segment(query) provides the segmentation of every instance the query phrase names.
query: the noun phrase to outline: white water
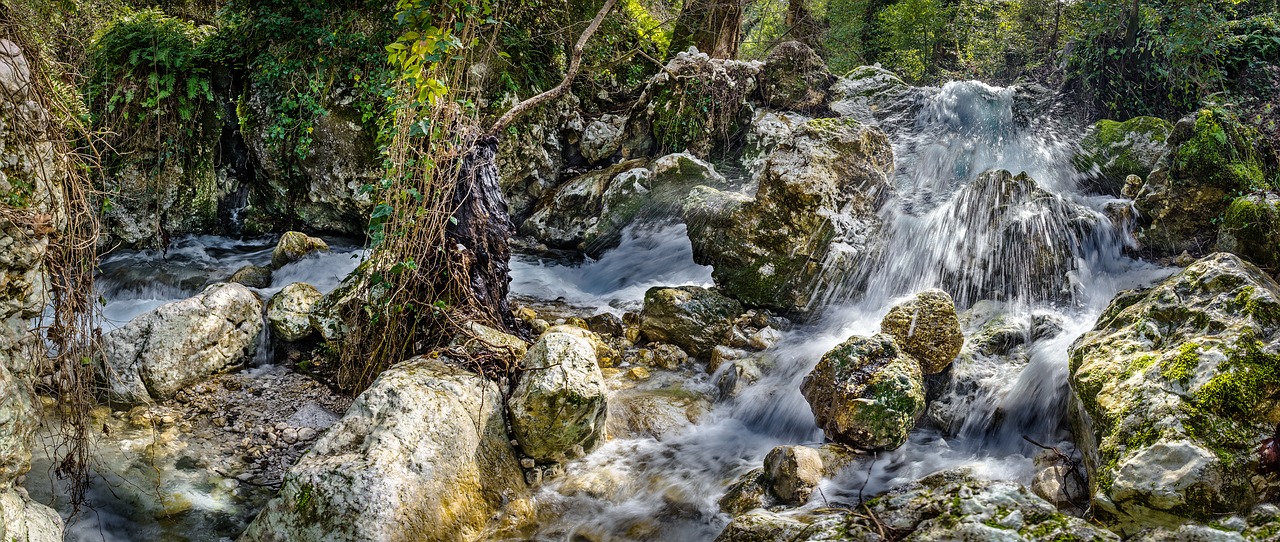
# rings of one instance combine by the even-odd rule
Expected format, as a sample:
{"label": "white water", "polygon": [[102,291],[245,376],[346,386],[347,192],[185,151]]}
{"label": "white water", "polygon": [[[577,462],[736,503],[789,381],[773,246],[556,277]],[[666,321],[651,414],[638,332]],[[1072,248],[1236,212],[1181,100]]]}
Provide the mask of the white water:
{"label": "white water", "polygon": [[[948,428],[920,427],[903,447],[858,461],[820,487],[809,507],[854,503],[941,470],[966,465],[979,476],[1029,483],[1034,474],[1032,458],[1038,450],[1022,438],[1070,447],[1065,427],[1068,345],[1093,325],[1097,315],[1119,290],[1149,284],[1170,272],[1123,255],[1130,234],[1104,216],[1103,206],[1113,201],[1080,195],[1069,159],[1074,144],[1041,118],[1019,127],[1014,114],[1015,92],[974,82],[952,83],[934,92],[910,130],[899,130],[895,143],[898,167],[894,182],[898,195],[881,209],[887,232],[885,256],[867,277],[852,277],[819,299],[851,299],[826,308],[818,323],[794,331],[767,353],[775,368],[732,400],[720,404],[700,424],[663,440],[613,441],[569,469],[567,481],[551,484],[539,494],[540,504],[557,516],[537,532],[536,540],[648,540],[712,540],[730,519],[718,511],[717,500],[738,476],[761,465],[763,457],[774,445],[819,443],[822,438],[798,384],[826,351],[853,335],[871,335],[896,299],[937,286],[954,294],[961,310],[981,299],[999,299],[1009,318],[1052,317],[1061,321],[1062,330],[1029,343],[1024,363],[1001,356],[974,356],[957,362],[952,379],[971,378],[961,399],[965,405]],[[1043,192],[1009,192],[973,182],[991,168],[1029,173]],[[609,283],[614,269],[584,267],[573,280],[592,284]],[[577,477],[608,479],[609,492],[584,493]]]}

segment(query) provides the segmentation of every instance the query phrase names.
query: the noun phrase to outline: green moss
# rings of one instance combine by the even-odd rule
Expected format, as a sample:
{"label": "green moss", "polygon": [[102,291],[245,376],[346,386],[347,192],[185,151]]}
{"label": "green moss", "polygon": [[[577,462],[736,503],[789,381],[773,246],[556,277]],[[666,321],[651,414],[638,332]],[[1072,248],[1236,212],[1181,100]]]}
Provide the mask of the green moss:
{"label": "green moss", "polygon": [[1102,120],[1095,124],[1093,129],[1081,142],[1083,153],[1076,157],[1075,164],[1078,170],[1088,171],[1097,166],[1104,177],[1120,181],[1129,175],[1144,177],[1150,174],[1155,156],[1141,156],[1141,152],[1162,147],[1172,129],[1172,125],[1165,120],[1153,117],[1136,117],[1124,122]]}
{"label": "green moss", "polygon": [[1268,183],[1264,169],[1250,142],[1257,139],[1257,134],[1242,125],[1229,113],[1221,109],[1204,109],[1197,114],[1191,136],[1177,148],[1172,158],[1175,177],[1192,183],[1210,185],[1229,192],[1265,189]]}
{"label": "green moss", "polygon": [[1221,236],[1234,239],[1234,243],[1226,248],[1237,254],[1270,271],[1280,270],[1280,208],[1269,195],[1257,194],[1240,197],[1233,200],[1224,213],[1220,229]]}
{"label": "green moss", "polygon": [[1246,334],[1224,362],[1220,365],[1218,374],[1194,393],[1195,404],[1208,411],[1242,420],[1257,421],[1262,402],[1272,400],[1280,390],[1280,356],[1262,352],[1260,343],[1250,334]]}
{"label": "green moss", "polygon": [[1189,384],[1196,368],[1199,364],[1199,357],[1198,352],[1200,345],[1193,342],[1188,342],[1181,346],[1178,355],[1161,363],[1161,375],[1168,380],[1180,382],[1185,386]]}

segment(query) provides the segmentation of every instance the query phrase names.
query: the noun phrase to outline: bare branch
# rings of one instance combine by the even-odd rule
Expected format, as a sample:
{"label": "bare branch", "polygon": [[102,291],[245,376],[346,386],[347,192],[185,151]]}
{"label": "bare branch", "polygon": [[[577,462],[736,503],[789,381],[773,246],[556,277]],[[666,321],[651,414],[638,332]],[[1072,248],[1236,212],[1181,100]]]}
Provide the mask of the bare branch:
{"label": "bare branch", "polygon": [[607,14],[611,11],[617,0],[607,0],[586,29],[578,39],[573,49],[569,67],[562,81],[555,87],[521,102],[513,107],[497,120],[489,131],[489,135],[497,135],[519,117],[541,104],[559,97],[569,90],[571,84],[581,67],[581,58],[587,42],[592,35],[597,31]]}

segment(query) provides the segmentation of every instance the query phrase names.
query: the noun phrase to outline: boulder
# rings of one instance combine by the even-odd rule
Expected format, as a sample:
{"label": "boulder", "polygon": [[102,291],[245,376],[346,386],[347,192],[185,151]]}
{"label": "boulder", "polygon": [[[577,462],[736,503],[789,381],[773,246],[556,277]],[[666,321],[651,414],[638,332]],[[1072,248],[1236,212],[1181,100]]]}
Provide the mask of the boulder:
{"label": "boulder", "polygon": [[647,341],[670,343],[681,347],[690,354],[700,357],[707,357],[732,326],[733,320],[744,311],[738,302],[708,289],[694,286],[684,286],[675,288],[652,287],[646,292],[640,323],[641,334]]}
{"label": "boulder", "polygon": [[1137,117],[1124,122],[1101,120],[1094,124],[1085,135],[1080,144],[1080,152],[1073,159],[1076,168],[1090,177],[1099,192],[1114,196],[1120,196],[1128,175],[1135,175],[1144,179],[1150,175],[1165,150],[1166,142],[1173,125],[1167,121],[1153,117]]}
{"label": "boulder", "polygon": [[695,50],[676,53],[657,75],[651,79],[631,113],[625,128],[622,152],[625,157],[634,158],[678,152],[687,152],[701,158],[708,158],[713,152],[728,149],[740,136],[740,132],[750,118],[750,108],[747,100],[756,89],[759,64],[732,60],[714,59]]}
{"label": "boulder", "polygon": [[820,510],[804,515],[782,516],[763,510],[753,511],[735,518],[716,540],[720,542],[805,542],[854,540],[872,542],[895,540],[989,540],[1014,541],[1087,540],[1118,541],[1119,537],[1107,530],[1061,512],[1017,483],[981,480],[962,470],[937,473],[868,501],[865,509],[844,512]]}
{"label": "boulder", "polygon": [[608,398],[607,426],[609,438],[660,438],[683,430],[698,422],[712,408],[710,399],[699,393],[680,388],[667,388],[649,389],[633,388],[616,392]]}
{"label": "boulder", "polygon": [[1225,211],[1219,229],[1217,243],[1217,250],[1237,254],[1273,274],[1280,271],[1280,196],[1273,192],[1267,192],[1242,196],[1235,199]]}
{"label": "boulder", "polygon": [[322,239],[311,237],[297,231],[290,231],[282,235],[272,254],[272,268],[279,268],[285,265],[299,260],[315,252],[329,252],[329,247]]}
{"label": "boulder", "polygon": [[901,350],[892,337],[881,333],[868,338],[854,336],[825,354],[815,368],[802,380],[801,391],[812,410],[817,423],[831,440],[861,449],[894,449],[906,442],[909,433],[923,413],[925,406],[925,388],[920,362]]}
{"label": "boulder", "polygon": [[512,432],[525,455],[541,462],[560,461],[580,456],[590,451],[602,441],[607,411],[607,390],[597,363],[595,349],[589,341],[568,333],[550,332],[543,335],[523,359],[524,371],[508,402]]}
{"label": "boulder", "polygon": [[947,368],[960,352],[964,341],[954,303],[949,294],[941,290],[931,289],[917,294],[909,300],[894,306],[881,322],[881,331],[894,338],[904,351],[919,361],[925,374],[936,374]]}
{"label": "boulder", "polygon": [[701,186],[687,197],[682,211],[697,263],[714,266],[713,275],[718,286],[728,295],[744,303],[801,315],[812,309],[813,300],[835,285],[829,283],[854,274],[878,249],[881,221],[877,213],[882,200],[893,191],[888,179],[893,170],[893,152],[884,133],[850,119],[813,119],[798,127],[788,140],[769,154],[756,178],[758,186],[753,197]]}
{"label": "boulder", "polygon": [[851,117],[862,123],[878,126],[887,132],[893,133],[910,128],[921,106],[914,89],[897,75],[878,66],[861,66],[835,81],[829,90],[829,108],[838,115]]}
{"label": "boulder", "polygon": [[133,404],[167,400],[180,391],[209,377],[243,365],[255,354],[263,325],[262,304],[256,295],[241,284],[220,283],[209,286],[195,297],[162,305],[107,334],[103,339],[99,374],[107,384],[111,401]]}
{"label": "boulder", "polygon": [[1169,136],[1166,152],[1135,197],[1135,206],[1139,213],[1139,228],[1135,235],[1146,249],[1159,256],[1175,256],[1185,251],[1200,255],[1213,246],[1217,232],[1215,224],[1225,211],[1233,196],[1267,187],[1267,180],[1263,164],[1251,146],[1256,135],[1226,111],[1219,109],[1206,109],[1178,121]]}
{"label": "boulder", "polygon": [[779,446],[770,451],[766,456],[764,462],[765,473],[771,490],[782,502],[797,506],[805,504],[822,479],[824,471],[822,458],[818,451],[804,446]]}
{"label": "boulder", "polygon": [[269,502],[240,539],[244,542],[408,540],[462,542],[476,539],[489,520],[508,503],[528,497],[519,462],[509,442],[502,413],[502,397],[496,385],[475,374],[450,365],[446,358],[419,357],[397,364],[380,375],[370,388],[358,396],[346,414],[288,471],[278,495]]}
{"label": "boulder", "polygon": [[235,271],[225,282],[232,283],[237,283],[252,288],[269,288],[272,283],[272,269],[268,267],[259,266],[248,264]]}
{"label": "boulder", "polygon": [[29,63],[17,45],[6,39],[0,39],[0,126],[0,206],[5,209],[0,215],[0,540],[51,542],[63,540],[63,521],[54,510],[29,498],[25,490],[15,484],[31,467],[32,439],[42,422],[41,405],[33,387],[48,359],[41,333],[33,332],[33,320],[39,317],[49,301],[44,278],[51,239],[65,231],[67,224],[62,188],[66,173],[61,166],[69,162],[57,154],[46,131],[51,120],[33,81]]}
{"label": "boulder", "polygon": [[522,339],[506,332],[474,321],[468,321],[463,326],[463,331],[452,342],[452,346],[460,346],[469,356],[475,356],[484,353],[496,354],[513,366],[525,357],[530,345]]}
{"label": "boulder", "polygon": [[566,324],[566,325],[549,326],[542,334],[551,333],[564,333],[587,340],[592,346],[595,352],[597,363],[602,367],[611,367],[618,364],[621,359],[621,354],[598,334],[587,329]]}
{"label": "boulder", "polygon": [[267,321],[275,337],[286,342],[298,342],[312,335],[313,331],[310,320],[310,314],[313,307],[323,296],[315,287],[306,283],[296,282],[287,286],[272,297],[267,306]]}
{"label": "boulder", "polygon": [[1258,499],[1250,479],[1256,470],[1256,448],[1280,420],[1280,306],[1280,286],[1262,271],[1230,254],[1220,253],[1204,258],[1148,291],[1121,293],[1100,316],[1094,328],[1077,340],[1070,349],[1070,383],[1076,398],[1074,424],[1090,474],[1090,488],[1096,512],[1128,534],[1143,526],[1172,525],[1190,518],[1209,518],[1245,510]]}
{"label": "boulder", "polygon": [[764,104],[777,109],[801,111],[809,111],[817,109],[824,105],[827,97],[827,91],[835,80],[822,59],[808,46],[798,41],[790,41],[775,46],[766,59],[759,75],[759,85]]}
{"label": "boulder", "polygon": [[756,468],[739,477],[729,488],[717,503],[721,511],[735,517],[742,515],[756,509],[765,508],[776,503],[775,499],[769,490],[769,480],[764,468]]}

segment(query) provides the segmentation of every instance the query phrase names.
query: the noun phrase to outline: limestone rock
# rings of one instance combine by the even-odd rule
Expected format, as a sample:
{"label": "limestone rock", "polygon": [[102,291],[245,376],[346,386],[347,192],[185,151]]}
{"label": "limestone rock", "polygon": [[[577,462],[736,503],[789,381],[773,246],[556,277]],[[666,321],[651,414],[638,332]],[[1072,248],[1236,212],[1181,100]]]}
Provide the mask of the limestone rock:
{"label": "limestone rock", "polygon": [[920,100],[916,100],[916,93],[908,84],[895,74],[878,66],[862,66],[839,78],[829,90],[830,109],[839,115],[851,117],[862,123],[878,126],[890,133],[909,127],[920,107]]}
{"label": "limestone rock", "polygon": [[765,105],[784,110],[808,111],[818,108],[825,103],[827,91],[835,79],[828,70],[824,61],[808,46],[798,41],[791,41],[780,44],[774,48],[766,59],[759,76],[761,93]]}
{"label": "limestone rock", "polygon": [[267,306],[267,321],[275,337],[287,342],[297,342],[310,336],[313,332],[310,320],[310,313],[316,302],[324,296],[314,287],[307,283],[297,282],[287,286],[271,298]]}
{"label": "limestone rock", "polygon": [[623,116],[607,114],[587,125],[583,132],[579,147],[584,158],[590,163],[600,162],[614,155],[621,148],[621,140],[626,120]]}
{"label": "limestone rock", "polygon": [[711,409],[711,400],[701,394],[678,388],[641,389],[633,388],[615,393],[608,398],[608,410],[607,427],[610,438],[638,438],[649,437],[658,438],[684,430],[700,420]]}
{"label": "limestone rock", "polygon": [[1081,152],[1073,160],[1077,169],[1089,175],[1100,192],[1119,197],[1129,174],[1145,178],[1150,175],[1160,157],[1165,151],[1166,142],[1173,125],[1164,120],[1152,117],[1137,117],[1124,122],[1101,120],[1092,126],[1081,141]]}
{"label": "limestone rock", "polygon": [[63,542],[64,522],[57,512],[47,506],[33,501],[22,488],[0,489],[0,540],[30,542]]}
{"label": "limestone rock", "polygon": [[1250,194],[1235,198],[1225,212],[1218,232],[1217,250],[1236,254],[1272,273],[1280,272],[1280,196],[1273,192],[1268,192],[1263,194]]}
{"label": "limestone rock", "polygon": [[403,362],[387,370],[356,400],[346,414],[289,470],[279,494],[269,502],[240,539],[244,542],[409,540],[461,542],[473,540],[506,502],[527,496],[520,465],[504,428],[501,396],[495,385],[479,376],[447,364],[447,360],[422,357]]}
{"label": "limestone rock", "polygon": [[313,252],[326,252],[330,250],[326,242],[316,237],[310,237],[300,232],[290,231],[282,235],[272,254],[272,268],[278,268],[292,262],[300,260]]}
{"label": "limestone rock", "polygon": [[925,406],[925,387],[919,362],[901,350],[891,337],[880,333],[868,338],[855,336],[825,354],[815,368],[802,382],[801,391],[813,412],[817,423],[831,440],[861,449],[894,449],[906,442],[908,434],[923,413]]}
{"label": "limestone rock", "polygon": [[807,502],[810,496],[822,479],[824,471],[822,458],[818,451],[804,446],[779,446],[770,451],[763,463],[771,491],[783,502],[793,505],[802,505]]}
{"label": "limestone rock", "polygon": [[550,332],[543,335],[523,359],[524,372],[510,398],[508,406],[512,430],[524,454],[540,461],[559,461],[591,450],[601,442],[607,411],[607,390],[597,363],[595,350],[589,341],[567,333]]}
{"label": "limestone rock", "polygon": [[706,357],[732,326],[733,319],[744,311],[738,302],[712,291],[694,285],[674,288],[651,287],[645,294],[644,308],[641,314],[641,333],[648,341],[670,343],[681,347],[694,356]]}
{"label": "limestone rock", "polygon": [[736,517],[755,509],[764,508],[774,503],[774,497],[770,494],[768,477],[764,468],[756,468],[739,477],[719,500],[718,505],[723,512]]}
{"label": "limestone rock", "polygon": [[911,299],[893,307],[881,322],[881,331],[893,337],[904,351],[920,361],[924,374],[937,374],[950,365],[962,348],[964,339],[953,301],[949,294],[941,290],[933,289],[919,293]]}
{"label": "limestone rock", "polygon": [[559,185],[565,165],[566,147],[583,130],[578,98],[570,92],[558,99],[540,106],[516,121],[509,132],[499,139],[499,148],[495,159],[499,172],[499,183],[508,201],[512,220],[518,224],[532,212],[535,204]]}
{"label": "limestone rock", "polygon": [[162,305],[107,334],[103,339],[100,375],[106,381],[111,400],[131,404],[167,400],[183,389],[211,376],[238,366],[250,359],[256,350],[263,325],[262,304],[254,293],[239,284],[221,283],[209,286],[197,296]]}
{"label": "limestone rock", "polygon": [[[978,480],[963,471],[944,471],[894,490],[867,503],[874,520],[865,511],[845,512],[823,511],[794,516],[783,516],[763,510],[756,510],[736,517],[717,539],[721,542],[805,542],[854,540],[872,542],[886,542],[890,540],[991,540],[1014,541],[1087,540],[1118,541],[1119,537],[1104,528],[1094,526],[1081,519],[1062,514],[1052,505],[1033,495],[1025,488],[1011,482]],[[893,534],[890,539],[881,535],[885,530]]]}
{"label": "limestone rock", "polygon": [[1202,259],[1148,291],[1121,293],[1100,316],[1094,329],[1077,340],[1070,350],[1070,383],[1077,399],[1075,422],[1080,446],[1092,476],[1090,483],[1095,510],[1128,534],[1143,526],[1172,524],[1185,518],[1205,518],[1245,510],[1257,499],[1250,481],[1258,444],[1280,420],[1280,377],[1272,368],[1280,362],[1280,286],[1257,268],[1230,254],[1218,253]]}
{"label": "limestone rock", "polygon": [[734,141],[749,119],[750,111],[747,100],[756,88],[759,64],[739,61],[715,59],[696,51],[678,52],[649,83],[631,113],[625,128],[622,152],[625,157],[632,158],[676,152],[687,152],[700,158],[706,158],[716,151],[725,149]]}
{"label": "limestone rock", "polygon": [[787,142],[778,145],[768,156],[756,178],[758,185],[754,197],[704,186],[692,192],[685,201],[683,215],[693,247],[695,262],[714,266],[713,277],[726,294],[748,304],[801,315],[811,309],[815,295],[821,295],[838,278],[856,274],[858,267],[877,252],[882,221],[877,214],[882,199],[892,193],[889,177],[893,169],[893,152],[884,133],[851,119],[812,119],[796,129]]}
{"label": "limestone rock", "polygon": [[1167,150],[1133,201],[1141,219],[1136,237],[1152,253],[1163,256],[1174,256],[1184,251],[1202,254],[1205,249],[1213,246],[1217,231],[1214,223],[1226,210],[1232,196],[1268,187],[1263,164],[1252,148],[1253,134],[1230,114],[1220,109],[1206,109],[1178,121],[1169,136]]}

